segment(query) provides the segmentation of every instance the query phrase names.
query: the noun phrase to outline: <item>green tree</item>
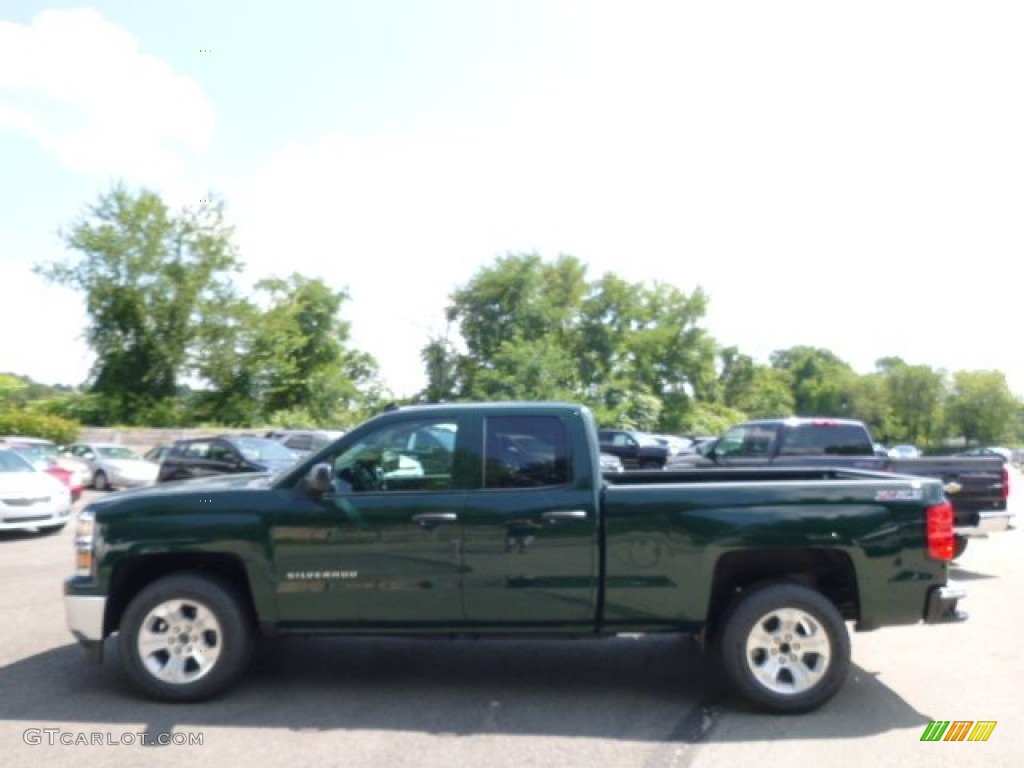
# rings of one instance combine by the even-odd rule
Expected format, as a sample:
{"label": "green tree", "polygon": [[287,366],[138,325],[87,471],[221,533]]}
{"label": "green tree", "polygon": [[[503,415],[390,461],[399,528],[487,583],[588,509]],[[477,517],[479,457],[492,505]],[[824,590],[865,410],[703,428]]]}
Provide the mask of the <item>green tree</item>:
{"label": "green tree", "polygon": [[463,360],[449,337],[449,330],[442,335],[432,336],[421,352],[421,357],[426,369],[427,385],[419,396],[419,400],[431,403],[445,402],[455,400],[463,389],[460,367]]}
{"label": "green tree", "polygon": [[887,405],[889,440],[923,445],[935,443],[942,436],[943,420],[943,404],[947,394],[944,374],[925,365],[910,365],[900,361],[884,360],[885,365],[880,366],[885,384],[884,398]]}
{"label": "green tree", "polygon": [[796,415],[804,416],[852,417],[853,395],[857,376],[850,366],[828,350],[806,346],[797,346],[773,352],[771,356],[772,367],[789,372]]}
{"label": "green tree", "polygon": [[549,264],[535,254],[500,256],[493,265],[479,270],[467,284],[454,292],[447,314],[449,322],[457,323],[467,351],[464,355],[454,355],[450,344],[433,342],[422,352],[428,367],[428,382],[432,380],[438,392],[473,399],[539,398],[557,393],[569,397],[578,390],[571,354],[574,344],[580,302],[586,290],[585,268],[575,257],[563,256]]}
{"label": "green tree", "polygon": [[239,267],[230,227],[225,223],[223,203],[186,207],[174,215],[156,193],[146,190],[133,193],[119,185],[103,195],[63,234],[66,245],[80,256],[76,259],[37,265],[36,271],[51,281],[82,291],[89,319],[84,337],[97,355],[87,388],[102,398],[105,420],[137,424],[148,410],[177,395],[179,381],[187,369],[189,350],[195,340],[199,317],[217,309],[232,292],[228,278]]}
{"label": "green tree", "polygon": [[782,418],[795,414],[795,408],[790,374],[786,371],[762,365],[753,367],[749,384],[739,394],[733,402],[727,402],[728,406],[746,413],[749,418]]}
{"label": "green tree", "polygon": [[319,279],[293,274],[286,279],[272,278],[257,283],[257,301],[236,302],[217,322],[204,323],[195,362],[197,373],[213,386],[202,398],[202,410],[238,424],[303,418],[317,425],[332,425],[355,408],[362,407],[365,395],[380,394],[376,361],[366,353],[349,348],[350,325],[339,314],[348,294],[331,288]]}
{"label": "green tree", "polygon": [[740,400],[746,395],[754,380],[756,366],[752,357],[740,352],[736,346],[730,346],[718,350],[719,369],[718,380],[718,391],[715,400],[720,399],[727,406],[736,407]]}
{"label": "green tree", "polygon": [[958,371],[954,373],[952,389],[948,403],[948,415],[950,427],[970,443],[975,442],[985,444],[1000,443],[1013,437],[1021,404],[1009,389],[1004,374],[998,371],[983,371]]}
{"label": "green tree", "polygon": [[422,353],[428,380],[425,399],[529,399],[574,398],[590,404],[603,420],[617,419],[648,424],[653,412],[658,420],[647,428],[674,429],[684,424],[684,416],[697,398],[713,396],[716,390],[715,343],[700,325],[708,300],[699,289],[688,295],[668,283],[632,284],[611,273],[588,284],[584,266],[574,257],[562,256],[548,263],[536,254],[505,255],[477,272],[466,285],[454,291],[447,318],[459,328],[466,351],[460,355],[447,337],[431,339]]}

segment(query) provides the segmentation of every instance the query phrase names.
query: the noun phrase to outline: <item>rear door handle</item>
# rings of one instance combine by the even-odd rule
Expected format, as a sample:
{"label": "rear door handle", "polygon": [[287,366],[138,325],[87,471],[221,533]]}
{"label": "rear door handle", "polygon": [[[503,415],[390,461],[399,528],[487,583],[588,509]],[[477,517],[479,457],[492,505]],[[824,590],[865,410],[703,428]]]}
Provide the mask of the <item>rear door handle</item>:
{"label": "rear door handle", "polygon": [[578,521],[586,520],[588,516],[586,511],[582,510],[558,510],[543,513],[541,517],[546,521],[555,523],[559,522]]}
{"label": "rear door handle", "polygon": [[443,512],[439,513],[423,513],[417,514],[412,517],[412,521],[425,528],[433,528],[443,523],[452,523],[457,522],[457,514],[453,512]]}

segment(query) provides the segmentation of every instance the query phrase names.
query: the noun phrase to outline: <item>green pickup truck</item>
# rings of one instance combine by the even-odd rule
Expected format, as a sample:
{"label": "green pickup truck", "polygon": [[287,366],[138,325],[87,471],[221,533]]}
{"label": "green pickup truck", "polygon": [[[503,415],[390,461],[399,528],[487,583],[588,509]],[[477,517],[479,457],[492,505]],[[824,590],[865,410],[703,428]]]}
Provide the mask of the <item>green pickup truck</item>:
{"label": "green pickup truck", "polygon": [[966,593],[946,576],[954,545],[952,512],[939,480],[830,467],[721,469],[600,475],[596,422],[584,406],[562,403],[491,403],[408,407],[382,413],[285,472],[188,480],[117,493],[82,509],[75,538],[77,572],[64,583],[67,624],[93,661],[101,662],[104,639],[117,632],[121,661],[132,683],[147,696],[176,701],[200,700],[218,693],[244,671],[258,634],[384,634],[596,636],[661,632],[693,633],[720,658],[722,670],[736,691],[756,707],[777,712],[802,712],[821,705],[841,688],[850,663],[849,621],[860,631],[887,625],[963,621],[957,603]]}

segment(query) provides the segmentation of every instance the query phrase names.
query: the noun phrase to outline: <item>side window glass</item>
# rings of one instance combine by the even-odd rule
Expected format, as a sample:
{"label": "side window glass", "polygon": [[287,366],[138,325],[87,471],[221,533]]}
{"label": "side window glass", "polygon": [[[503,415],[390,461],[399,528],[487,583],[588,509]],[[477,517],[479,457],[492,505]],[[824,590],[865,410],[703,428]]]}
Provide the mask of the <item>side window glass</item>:
{"label": "side window glass", "polygon": [[451,489],[457,433],[457,426],[454,421],[445,419],[421,419],[388,425],[368,434],[332,460],[334,484],[338,493],[421,491],[442,491]]}
{"label": "side window glass", "polygon": [[745,431],[739,451],[736,455],[751,458],[767,457],[771,454],[774,437],[774,432],[771,428],[756,425],[748,427]]}
{"label": "side window glass", "polygon": [[208,459],[221,462],[232,461],[234,451],[226,444],[218,442],[214,442],[209,446]]}
{"label": "side window glass", "polygon": [[727,432],[715,443],[715,451],[716,455],[724,457],[738,455],[742,448],[746,431],[744,427],[738,427]]}
{"label": "side window glass", "polygon": [[488,418],[485,425],[484,488],[525,488],[561,485],[571,480],[571,466],[567,432],[564,423],[556,417],[518,416]]}
{"label": "side window glass", "polygon": [[210,451],[210,443],[205,441],[201,442],[196,442],[189,444],[185,451],[185,455],[190,458],[201,459],[207,458]]}
{"label": "side window glass", "polygon": [[616,433],[613,438],[612,444],[616,446],[626,446],[630,444],[630,441],[627,435],[623,433]]}

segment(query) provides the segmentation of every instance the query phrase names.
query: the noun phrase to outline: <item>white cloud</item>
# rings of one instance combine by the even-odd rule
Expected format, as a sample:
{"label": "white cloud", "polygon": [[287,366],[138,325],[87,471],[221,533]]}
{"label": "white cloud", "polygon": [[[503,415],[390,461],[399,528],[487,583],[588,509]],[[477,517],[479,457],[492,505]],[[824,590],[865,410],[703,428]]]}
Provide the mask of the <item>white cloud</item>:
{"label": "white cloud", "polygon": [[547,256],[571,252],[590,263],[592,277],[610,269],[632,280],[662,279],[688,290],[703,285],[713,300],[707,324],[713,336],[765,359],[771,350],[803,343],[827,347],[865,372],[878,357],[892,354],[940,368],[1002,368],[1017,391],[1024,391],[1024,365],[1005,353],[996,313],[1016,304],[1016,288],[1005,272],[1024,246],[1017,220],[1022,197],[1024,109],[1003,94],[1017,91],[1024,62],[1013,31],[1021,13],[987,16],[876,3],[864,12],[824,12],[812,3],[766,8],[746,5],[744,15],[713,11],[667,19],[588,16],[549,69],[528,64],[516,86],[458,111],[463,122],[411,126],[402,134],[357,139],[338,133],[282,151],[251,176],[226,188],[245,258],[260,273],[302,270],[351,287],[355,341],[380,359],[387,379],[400,393],[409,392],[423,380],[418,354],[429,330],[439,328],[448,292],[500,252],[538,249]]}
{"label": "white cloud", "polygon": [[[226,198],[250,278],[299,271],[350,289],[354,342],[380,359],[386,380],[401,395],[422,386],[421,350],[430,332],[441,330],[448,293],[499,253],[530,250],[578,255],[589,263],[591,278],[611,270],[630,280],[662,279],[688,290],[702,284],[712,297],[707,326],[717,339],[764,358],[774,349],[804,343],[827,347],[865,372],[879,356],[893,354],[940,368],[1002,368],[1017,391],[1024,392],[1024,366],[1004,343],[1019,289],[1009,275],[1024,246],[1018,215],[1024,202],[1024,109],[1016,98],[1024,66],[1019,5],[994,3],[984,8],[869,2],[845,9],[786,3],[701,6],[641,4],[624,15],[581,4],[557,50],[537,50],[510,64],[510,80],[479,89],[474,101],[398,127],[393,134],[353,137],[341,125],[316,140],[284,147],[246,177],[212,185]],[[212,135],[212,111],[197,86],[139,51],[134,39],[92,11],[41,13],[29,27],[0,23],[0,126],[32,136],[70,165],[93,172],[161,172],[176,165],[176,147],[202,151]],[[72,64],[51,65],[70,49]],[[184,184],[174,198],[196,197]]]}
{"label": "white cloud", "polygon": [[77,386],[84,381],[93,358],[82,338],[87,319],[80,296],[69,289],[47,284],[45,280],[19,265],[0,263],[0,318],[3,328],[3,342],[0,346],[0,371],[27,375],[43,383]]}
{"label": "white cloud", "polygon": [[135,36],[107,20],[96,10],[87,8],[72,10],[43,10],[27,25],[0,21],[0,128],[27,135],[71,170],[107,177],[116,176],[134,181],[151,182],[176,177],[181,171],[181,152],[201,152],[211,145],[214,127],[213,109],[196,82],[174,72],[167,63],[141,52]]}

